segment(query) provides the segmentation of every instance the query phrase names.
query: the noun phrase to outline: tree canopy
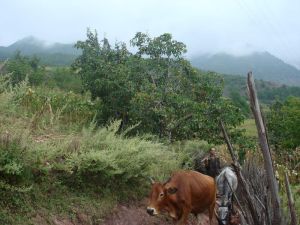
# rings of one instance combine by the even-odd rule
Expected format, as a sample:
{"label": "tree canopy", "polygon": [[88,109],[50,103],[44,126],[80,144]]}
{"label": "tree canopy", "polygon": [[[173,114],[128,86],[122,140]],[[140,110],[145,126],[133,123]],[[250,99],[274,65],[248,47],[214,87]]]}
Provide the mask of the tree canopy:
{"label": "tree canopy", "polygon": [[8,61],[6,68],[7,72],[11,74],[11,82],[14,86],[15,85],[24,80],[26,76],[28,77],[30,84],[35,85],[41,84],[43,81],[45,73],[44,68],[39,65],[39,60],[40,59],[35,56],[31,57],[24,56],[18,51],[17,51],[12,59]]}
{"label": "tree canopy", "polygon": [[81,77],[85,89],[90,91],[93,99],[100,98],[104,104],[102,116],[97,122],[105,124],[112,120],[118,119],[122,121],[120,129],[125,129],[136,124],[140,124],[131,132],[146,133],[151,133],[170,140],[175,140],[195,138],[199,138],[214,142],[220,142],[219,120],[222,119],[231,128],[242,122],[243,117],[239,109],[232,104],[230,100],[222,97],[223,79],[215,73],[204,73],[194,68],[184,57],[186,45],[173,39],[172,35],[168,33],[152,38],[147,34],[138,32],[129,43],[134,49],[131,53],[124,43],[116,43],[113,47],[106,38],[99,42],[97,33],[87,30],[87,40],[77,42],[76,47],[82,50],[82,54],[76,60],[72,67]]}
{"label": "tree canopy", "polygon": [[271,142],[275,147],[276,151],[288,150],[292,150],[300,146],[300,98],[296,97],[289,97],[286,101],[282,102],[278,101],[273,104],[269,113],[267,117],[267,123]]}

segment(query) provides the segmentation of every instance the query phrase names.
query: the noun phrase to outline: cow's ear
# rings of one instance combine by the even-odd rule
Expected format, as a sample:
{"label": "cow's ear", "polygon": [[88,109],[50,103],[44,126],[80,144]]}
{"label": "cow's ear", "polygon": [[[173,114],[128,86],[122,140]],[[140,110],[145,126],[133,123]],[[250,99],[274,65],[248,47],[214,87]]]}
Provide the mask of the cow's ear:
{"label": "cow's ear", "polygon": [[178,189],[175,187],[171,187],[167,189],[167,193],[170,194],[175,194],[176,193]]}

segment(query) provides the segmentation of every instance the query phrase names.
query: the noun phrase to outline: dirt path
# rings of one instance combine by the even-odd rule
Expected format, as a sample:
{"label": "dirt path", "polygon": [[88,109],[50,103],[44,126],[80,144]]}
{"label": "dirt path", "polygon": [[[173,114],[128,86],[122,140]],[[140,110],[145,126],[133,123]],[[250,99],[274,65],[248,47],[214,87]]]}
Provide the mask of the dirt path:
{"label": "dirt path", "polygon": [[[93,225],[174,225],[172,219],[166,215],[153,216],[149,216],[146,212],[146,201],[142,201],[129,204],[121,204],[117,205],[111,213],[107,217],[102,220],[95,221],[92,217],[87,214],[80,212],[76,212],[74,217],[71,218],[61,217],[53,215],[49,217],[47,216],[43,216],[42,212],[36,214],[32,219],[32,223],[36,225]],[[189,221],[188,225],[209,225],[209,220],[207,214],[203,214],[198,218],[200,223],[197,223],[197,219],[192,215],[190,215]],[[213,225],[217,225],[216,219],[214,219]]]}
{"label": "dirt path", "polygon": [[[102,224],[105,225],[172,225],[174,224],[170,218],[166,216],[162,215],[153,217],[148,215],[146,212],[145,207],[146,209],[146,204],[144,201],[137,204],[125,205],[119,205],[113,210],[112,214],[107,217]],[[199,223],[197,224],[197,222],[196,218],[192,215],[190,217],[189,221],[189,225],[205,225],[209,225],[209,219],[207,214],[202,214],[199,219]],[[217,225],[215,219],[213,225]]]}

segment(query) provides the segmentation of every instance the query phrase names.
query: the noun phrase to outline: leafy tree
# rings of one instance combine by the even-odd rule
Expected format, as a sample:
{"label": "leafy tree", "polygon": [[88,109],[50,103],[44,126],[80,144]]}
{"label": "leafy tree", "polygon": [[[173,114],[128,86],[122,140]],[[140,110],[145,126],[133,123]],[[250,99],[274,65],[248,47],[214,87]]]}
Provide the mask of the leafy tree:
{"label": "leafy tree", "polygon": [[300,146],[300,98],[296,97],[289,97],[286,101],[282,102],[278,101],[273,104],[269,113],[267,116],[267,125],[270,136],[271,143],[275,146],[276,150],[279,151],[284,149],[291,150],[296,148]]}
{"label": "leafy tree", "polygon": [[131,111],[131,118],[137,122],[142,121],[141,125],[145,131],[156,133],[161,137],[168,137],[170,140],[175,139],[182,139],[199,138],[215,142],[220,141],[219,130],[219,124],[220,118],[230,125],[237,125],[242,119],[239,110],[235,107],[226,99],[222,98],[223,81],[219,76],[213,73],[201,73],[193,68],[188,61],[183,58],[186,48],[184,44],[173,40],[171,34],[164,34],[158,37],[151,39],[148,35],[141,33],[137,33],[130,43],[137,48],[136,56],[145,62],[146,70],[144,77],[147,77],[148,84],[133,97]]}
{"label": "leafy tree", "polygon": [[234,105],[241,109],[242,112],[244,116],[249,117],[250,113],[250,109],[245,97],[241,96],[237,91],[231,91],[229,95],[229,96],[231,99]]}
{"label": "leafy tree", "polygon": [[93,98],[101,98],[103,104],[103,116],[98,122],[105,124],[113,119],[122,119],[120,129],[125,129],[129,126],[139,123],[139,126],[132,130],[141,133],[153,133],[170,140],[185,139],[195,137],[215,142],[220,141],[219,119],[223,119],[228,126],[235,126],[241,122],[243,118],[238,108],[232,105],[230,101],[222,97],[223,81],[219,76],[213,73],[202,73],[195,69],[191,65],[183,56],[186,51],[186,47],[182,42],[174,41],[171,34],[164,34],[154,38],[139,32],[131,41],[131,45],[136,48],[136,53],[130,53],[124,43],[116,43],[113,48],[106,39],[99,43],[97,34],[87,30],[87,40],[77,42],[76,47],[82,49],[82,55],[78,57],[72,67],[80,74],[85,89],[91,92]]}
{"label": "leafy tree", "polygon": [[80,77],[76,74],[68,67],[58,67],[52,69],[48,71],[47,76],[45,82],[47,82],[47,86],[52,88],[57,87],[58,87],[63,90],[68,91],[72,91],[76,93],[82,93],[82,83]]}
{"label": "leafy tree", "polygon": [[132,84],[128,78],[130,70],[130,68],[127,63],[131,55],[126,48],[125,44],[121,43],[116,43],[113,49],[106,38],[100,44],[98,40],[97,33],[92,33],[89,29],[87,32],[87,40],[83,42],[79,40],[75,46],[80,49],[82,49],[82,55],[77,58],[72,66],[79,74],[82,80],[84,89],[90,91],[92,95],[92,99],[99,97],[101,98],[104,105],[103,117],[102,117],[100,122],[104,123],[112,119],[120,119],[124,122],[126,121],[129,104],[132,94],[133,89]]}
{"label": "leafy tree", "polygon": [[44,80],[45,73],[45,69],[39,65],[39,59],[35,56],[32,57],[22,56],[20,52],[18,50],[15,55],[7,64],[7,72],[11,74],[11,81],[13,85],[15,85],[24,80],[27,75],[30,83],[31,84],[36,85],[41,84]]}

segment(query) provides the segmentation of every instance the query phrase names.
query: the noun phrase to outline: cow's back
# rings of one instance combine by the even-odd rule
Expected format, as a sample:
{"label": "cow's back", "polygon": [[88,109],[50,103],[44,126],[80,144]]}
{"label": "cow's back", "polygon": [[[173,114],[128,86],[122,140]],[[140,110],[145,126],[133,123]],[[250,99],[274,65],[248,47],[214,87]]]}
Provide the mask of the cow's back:
{"label": "cow's back", "polygon": [[198,214],[204,211],[210,207],[215,204],[216,191],[216,187],[215,182],[213,178],[195,171],[179,171],[174,173],[171,178],[167,185],[176,186],[179,192],[176,194],[177,202],[180,202],[186,206],[191,208],[192,213]]}

